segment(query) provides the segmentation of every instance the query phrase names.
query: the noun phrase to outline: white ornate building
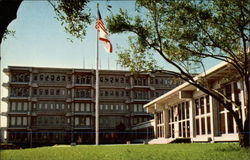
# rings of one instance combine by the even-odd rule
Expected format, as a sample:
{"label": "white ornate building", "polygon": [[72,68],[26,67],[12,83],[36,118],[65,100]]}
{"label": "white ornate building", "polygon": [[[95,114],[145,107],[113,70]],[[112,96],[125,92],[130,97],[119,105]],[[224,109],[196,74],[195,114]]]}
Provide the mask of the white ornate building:
{"label": "white ornate building", "polygon": [[[183,139],[187,138],[194,142],[205,142],[234,141],[238,141],[238,136],[235,122],[231,114],[214,99],[188,83],[185,83],[146,104],[144,107],[148,112],[154,114],[154,120],[149,123],[153,124],[155,138],[148,143],[168,143],[177,139]],[[245,110],[246,106],[244,104],[243,88],[239,82],[241,80],[236,71],[228,63],[221,63],[206,72],[196,76],[195,80],[201,80],[201,78],[205,78],[208,82],[209,87],[215,89],[219,90],[224,93],[227,97],[231,97],[237,104],[241,106],[242,114],[242,121],[245,121]],[[234,110],[238,109],[234,106],[233,106]]]}

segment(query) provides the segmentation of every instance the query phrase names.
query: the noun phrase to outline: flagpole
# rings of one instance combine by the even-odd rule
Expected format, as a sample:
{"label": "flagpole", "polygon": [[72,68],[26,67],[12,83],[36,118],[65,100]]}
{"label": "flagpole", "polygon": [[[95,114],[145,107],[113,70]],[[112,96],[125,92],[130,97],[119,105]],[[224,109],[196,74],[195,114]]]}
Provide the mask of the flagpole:
{"label": "flagpole", "polygon": [[[96,145],[99,145],[99,37],[98,28],[97,30],[97,35],[96,35],[97,37],[96,42],[97,46],[96,55],[96,98],[95,102],[96,100],[95,107],[95,137]],[[97,13],[99,9],[99,3],[97,3]]]}

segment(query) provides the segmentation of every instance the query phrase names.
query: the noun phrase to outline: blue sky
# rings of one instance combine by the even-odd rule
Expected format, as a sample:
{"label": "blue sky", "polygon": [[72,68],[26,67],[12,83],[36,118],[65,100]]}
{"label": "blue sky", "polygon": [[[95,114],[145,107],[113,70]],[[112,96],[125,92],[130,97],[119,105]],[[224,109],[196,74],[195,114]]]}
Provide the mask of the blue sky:
{"label": "blue sky", "polygon": [[[54,10],[47,1],[23,1],[19,8],[17,15],[17,19],[12,22],[7,28],[16,32],[14,36],[10,36],[2,42],[1,49],[1,70],[10,66],[26,66],[49,67],[80,68],[95,68],[96,40],[96,35],[95,22],[87,28],[87,33],[86,38],[82,41],[75,39],[73,43],[66,38],[74,38],[65,32],[59,21],[56,20]],[[117,45],[121,46],[124,48],[128,47],[127,42],[127,34],[122,34],[120,35],[110,35],[110,39],[113,46],[114,53],[110,54],[105,52],[105,51],[101,43],[100,46],[100,57],[101,61],[100,68],[105,69],[123,69],[116,65],[117,55],[116,56]],[[112,10],[115,14],[121,8],[128,9],[130,14],[135,11],[134,1],[109,1],[110,5],[112,5]],[[99,1],[101,14],[103,19],[109,14],[106,8],[107,2],[105,1]],[[168,65],[158,56],[156,56],[158,63],[166,69],[172,69],[174,68]],[[93,15],[96,15],[96,4],[98,1],[90,1],[89,6]],[[1,72],[1,82],[8,82],[7,76]],[[205,65],[209,68],[215,65],[217,62],[210,61]],[[1,96],[5,97],[7,94],[6,89],[1,88]],[[2,103],[3,106],[7,104]]]}

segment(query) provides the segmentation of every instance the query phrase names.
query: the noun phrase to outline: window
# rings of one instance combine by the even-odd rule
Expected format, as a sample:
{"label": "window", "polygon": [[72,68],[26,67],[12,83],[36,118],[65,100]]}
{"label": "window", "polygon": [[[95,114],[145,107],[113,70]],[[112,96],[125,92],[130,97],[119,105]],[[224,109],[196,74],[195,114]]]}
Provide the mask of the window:
{"label": "window", "polygon": [[202,98],[204,97],[200,98],[200,102],[201,114],[204,114],[204,98]]}
{"label": "window", "polygon": [[117,103],[116,108],[116,110],[119,110],[119,105]]}
{"label": "window", "polygon": [[134,104],[134,112],[137,112],[137,106],[138,105]]}
{"label": "window", "polygon": [[27,124],[27,117],[23,117],[23,125],[26,126]]}
{"label": "window", "polygon": [[47,81],[49,80],[49,76],[47,75],[45,78],[46,82]]}
{"label": "window", "polygon": [[53,103],[52,105],[51,103],[50,108],[53,109],[54,107]]}
{"label": "window", "polygon": [[210,105],[209,96],[206,96],[206,107],[207,113],[210,113]]}
{"label": "window", "polygon": [[75,103],[75,111],[79,111],[79,103]]}
{"label": "window", "polygon": [[33,89],[33,94],[36,95],[37,95],[37,89]]}
{"label": "window", "polygon": [[56,104],[56,109],[59,109],[59,104]]}
{"label": "window", "polygon": [[66,81],[66,77],[64,76],[62,76],[62,81]]}
{"label": "window", "polygon": [[64,111],[65,105],[65,104],[62,104],[62,108]]}
{"label": "window", "polygon": [[228,133],[233,133],[234,131],[234,126],[233,121],[234,123],[233,118],[232,113],[231,115],[228,111],[227,113],[227,117],[228,129]]}
{"label": "window", "polygon": [[89,112],[90,110],[90,104],[88,102],[86,105],[86,111]]}
{"label": "window", "polygon": [[71,76],[68,76],[68,80],[70,83],[71,79]]}
{"label": "window", "polygon": [[44,107],[46,109],[48,109],[48,104],[45,104]]}
{"label": "window", "polygon": [[50,95],[54,95],[54,89],[50,89]]}
{"label": "window", "polygon": [[43,81],[43,75],[40,75],[40,80]]}
{"label": "window", "polygon": [[16,117],[11,117],[11,125],[14,126],[16,122],[14,121],[16,121]]}
{"label": "window", "polygon": [[103,110],[103,105],[101,103],[100,108],[100,110]]}
{"label": "window", "polygon": [[196,119],[196,135],[199,135],[200,134],[199,129],[199,119]]}
{"label": "window", "polygon": [[186,102],[186,118],[189,118],[189,102]]}
{"label": "window", "polygon": [[105,107],[106,110],[108,110],[108,104],[106,104]]}
{"label": "window", "polygon": [[48,95],[49,92],[48,89],[45,89],[45,95]]}
{"label": "window", "polygon": [[39,95],[43,95],[43,89],[39,89]]}
{"label": "window", "polygon": [[22,110],[22,104],[23,103],[19,102],[17,104],[17,110],[20,111]]}
{"label": "window", "polygon": [[11,110],[14,111],[16,110],[16,102],[12,102],[11,105]]}
{"label": "window", "polygon": [[208,116],[207,119],[207,134],[211,134],[211,123],[210,116]]}
{"label": "window", "polygon": [[83,111],[84,111],[84,103],[81,103],[81,105],[80,110]]}
{"label": "window", "polygon": [[17,125],[20,126],[21,124],[21,117],[17,117]]}
{"label": "window", "polygon": [[120,83],[124,83],[124,78],[120,78]]}
{"label": "window", "polygon": [[140,104],[138,104],[138,112],[142,112],[142,105]]}
{"label": "window", "polygon": [[86,117],[86,125],[89,126],[90,124],[90,117]]}
{"label": "window", "polygon": [[113,110],[113,105],[112,106],[111,104],[110,109]]}
{"label": "window", "polygon": [[196,115],[199,115],[199,108],[200,108],[198,99],[195,100],[195,101]]}
{"label": "window", "polygon": [[37,81],[37,75],[34,75],[34,81]]}
{"label": "window", "polygon": [[221,134],[224,134],[225,132],[225,114],[223,113],[218,114],[220,115],[220,130]]}
{"label": "window", "polygon": [[119,97],[117,96],[119,96],[119,91],[114,92],[117,94],[115,96]]}
{"label": "window", "polygon": [[79,118],[77,117],[75,117],[75,124],[76,126],[79,125]]}
{"label": "window", "polygon": [[51,75],[51,81],[54,81],[55,77],[54,75]]}
{"label": "window", "polygon": [[58,88],[56,91],[56,95],[59,95],[60,94],[60,90]]}
{"label": "window", "polygon": [[240,82],[236,82],[238,83],[234,82],[233,86],[234,84],[234,92],[235,100],[236,104],[240,106],[241,104],[241,90],[238,88],[240,88],[239,84],[240,86]]}
{"label": "window", "polygon": [[205,118],[203,117],[201,119],[201,123],[202,133],[204,136],[205,132]]}
{"label": "window", "polygon": [[121,106],[121,110],[124,110],[124,106],[122,104]]}
{"label": "window", "polygon": [[26,111],[28,110],[28,103],[26,102],[24,102],[24,104],[23,108],[24,106],[23,110]]}

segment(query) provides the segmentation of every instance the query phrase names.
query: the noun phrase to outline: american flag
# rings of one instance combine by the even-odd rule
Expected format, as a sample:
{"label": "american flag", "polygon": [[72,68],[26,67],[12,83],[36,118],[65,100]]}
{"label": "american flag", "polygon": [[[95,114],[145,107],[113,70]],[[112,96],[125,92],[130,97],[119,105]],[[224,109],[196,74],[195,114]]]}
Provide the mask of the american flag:
{"label": "american flag", "polygon": [[106,30],[103,22],[101,16],[99,9],[98,9],[97,13],[96,28],[99,32],[100,33],[99,36],[100,37],[99,40],[101,40],[104,44],[106,51],[112,53],[112,45],[109,39],[108,38],[108,34]]}

